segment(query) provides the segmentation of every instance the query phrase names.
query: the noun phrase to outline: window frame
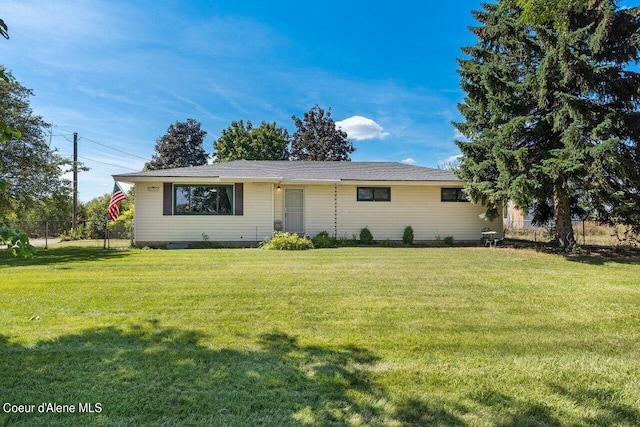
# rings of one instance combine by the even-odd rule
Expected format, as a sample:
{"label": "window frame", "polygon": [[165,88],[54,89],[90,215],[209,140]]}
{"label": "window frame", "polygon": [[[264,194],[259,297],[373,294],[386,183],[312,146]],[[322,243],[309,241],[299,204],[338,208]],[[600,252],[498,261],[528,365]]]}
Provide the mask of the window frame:
{"label": "window frame", "polygon": [[[356,190],[356,197],[358,202],[391,202],[391,187],[372,187],[358,186]],[[361,198],[361,190],[371,190],[371,198]],[[376,192],[380,193],[380,191],[384,191],[388,194],[388,198],[381,197],[376,197]]]}
{"label": "window frame", "polygon": [[[216,216],[221,216],[234,215],[234,185],[204,184],[173,184],[173,204],[172,209],[174,215],[198,216],[203,215],[207,216],[211,215]],[[189,206],[193,205],[191,200],[193,188],[203,188],[207,191],[215,190],[216,191],[214,211],[191,211],[179,210],[178,205],[178,192],[184,188],[188,188],[189,200]],[[229,198],[229,206],[227,212],[220,212],[221,189],[224,189]]]}
{"label": "window frame", "polygon": [[[469,202],[469,201],[464,192],[464,188],[460,187],[441,187],[441,202],[447,203],[454,202],[452,203],[461,202]],[[449,192],[454,191],[455,198],[445,198],[445,192],[447,191]]]}

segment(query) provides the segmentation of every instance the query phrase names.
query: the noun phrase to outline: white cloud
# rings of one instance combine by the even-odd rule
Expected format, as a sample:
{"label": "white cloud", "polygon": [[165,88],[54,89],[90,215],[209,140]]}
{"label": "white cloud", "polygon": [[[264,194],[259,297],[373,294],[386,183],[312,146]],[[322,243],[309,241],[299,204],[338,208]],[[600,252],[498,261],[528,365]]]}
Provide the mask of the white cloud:
{"label": "white cloud", "polygon": [[462,155],[460,154],[456,155],[451,156],[444,160],[445,163],[453,163],[461,161]]}
{"label": "white cloud", "polygon": [[390,133],[384,131],[383,127],[378,124],[373,120],[362,116],[353,116],[344,120],[336,122],[336,126],[346,132],[349,138],[356,140],[384,139]]}
{"label": "white cloud", "polygon": [[402,159],[401,163],[408,164],[414,164],[417,162],[413,159],[411,158],[407,158],[403,160]]}

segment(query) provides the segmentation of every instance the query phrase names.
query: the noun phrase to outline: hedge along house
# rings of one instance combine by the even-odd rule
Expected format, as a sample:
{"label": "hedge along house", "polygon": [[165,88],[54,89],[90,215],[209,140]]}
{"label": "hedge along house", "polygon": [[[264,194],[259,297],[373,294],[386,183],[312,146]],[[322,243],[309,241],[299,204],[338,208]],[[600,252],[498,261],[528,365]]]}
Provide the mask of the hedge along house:
{"label": "hedge along house", "polygon": [[135,225],[134,238],[137,246],[164,246],[181,243],[202,243],[205,236],[211,241],[231,245],[251,245],[269,238],[275,230],[314,236],[323,231],[339,238],[358,236],[362,227],[368,227],[376,240],[400,241],[406,226],[413,227],[416,242],[437,240],[452,235],[456,241],[478,241],[482,229],[488,226],[502,233],[501,218],[490,224],[480,218],[485,208],[466,201],[462,189],[464,185],[452,172],[398,163],[379,162],[250,161],[239,160],[226,163],[116,175],[114,180],[135,185]]}

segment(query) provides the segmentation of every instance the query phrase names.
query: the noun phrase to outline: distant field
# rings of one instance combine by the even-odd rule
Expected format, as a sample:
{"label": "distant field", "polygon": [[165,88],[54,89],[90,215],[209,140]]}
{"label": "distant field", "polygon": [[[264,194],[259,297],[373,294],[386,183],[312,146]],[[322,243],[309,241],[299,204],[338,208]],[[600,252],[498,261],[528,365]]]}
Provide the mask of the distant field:
{"label": "distant field", "polygon": [[115,249],[59,243],[28,261],[0,253],[0,425],[48,426],[91,425],[311,425],[410,425],[475,426],[640,425],[640,263],[622,258],[570,257],[506,248],[347,248],[289,252],[253,250],[149,250]]}

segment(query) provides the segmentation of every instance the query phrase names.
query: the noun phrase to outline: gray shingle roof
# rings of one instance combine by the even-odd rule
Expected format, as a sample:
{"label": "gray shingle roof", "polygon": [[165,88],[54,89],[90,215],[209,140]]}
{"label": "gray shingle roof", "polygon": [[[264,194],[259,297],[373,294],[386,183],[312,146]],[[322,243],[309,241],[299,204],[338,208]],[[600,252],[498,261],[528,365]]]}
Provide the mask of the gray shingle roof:
{"label": "gray shingle roof", "polygon": [[344,162],[300,161],[256,161],[238,160],[229,162],[182,168],[160,170],[114,175],[114,179],[125,182],[130,178],[158,178],[186,177],[193,178],[234,178],[241,179],[245,178],[270,179],[286,181],[291,180],[326,181],[461,181],[450,171],[392,162]]}

